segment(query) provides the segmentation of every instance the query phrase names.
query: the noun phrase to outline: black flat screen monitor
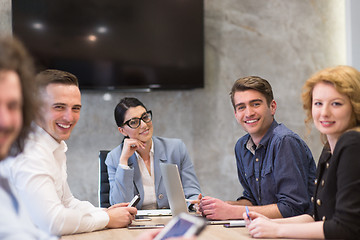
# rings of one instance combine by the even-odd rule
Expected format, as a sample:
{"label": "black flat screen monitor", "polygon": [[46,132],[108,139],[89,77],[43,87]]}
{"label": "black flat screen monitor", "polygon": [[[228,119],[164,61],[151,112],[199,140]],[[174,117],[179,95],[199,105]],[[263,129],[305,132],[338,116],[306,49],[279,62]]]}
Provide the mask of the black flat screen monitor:
{"label": "black flat screen monitor", "polygon": [[204,87],[204,32],[203,27],[204,17],[203,0],[12,0],[13,28],[14,35],[22,40],[34,58],[39,71],[44,69],[51,68],[68,71],[76,75],[79,79],[80,88],[85,89],[121,90],[134,89],[191,89]]}

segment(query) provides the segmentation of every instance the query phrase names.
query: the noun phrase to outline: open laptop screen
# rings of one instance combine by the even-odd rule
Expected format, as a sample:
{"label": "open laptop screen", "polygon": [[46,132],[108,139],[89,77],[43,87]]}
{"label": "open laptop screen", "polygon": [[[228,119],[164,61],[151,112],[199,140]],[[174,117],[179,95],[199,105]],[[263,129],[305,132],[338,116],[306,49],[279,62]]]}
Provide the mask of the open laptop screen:
{"label": "open laptop screen", "polygon": [[160,167],[162,175],[164,182],[164,184],[168,198],[171,211],[173,217],[183,212],[188,213],[188,210],[181,181],[177,165],[176,164],[172,164],[160,163]]}

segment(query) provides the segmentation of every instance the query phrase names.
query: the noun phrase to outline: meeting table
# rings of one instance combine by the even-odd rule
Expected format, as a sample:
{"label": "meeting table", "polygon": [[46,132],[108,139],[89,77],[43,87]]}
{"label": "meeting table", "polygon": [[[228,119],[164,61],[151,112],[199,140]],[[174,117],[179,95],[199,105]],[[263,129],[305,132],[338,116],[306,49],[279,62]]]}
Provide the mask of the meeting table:
{"label": "meeting table", "polygon": [[[137,229],[120,228],[116,229],[106,229],[93,232],[89,233],[84,233],[68,235],[61,236],[61,240],[123,240],[127,240],[136,239],[138,235],[139,235],[145,231],[150,231],[147,229]],[[247,228],[245,227],[226,228],[222,225],[207,225],[206,227],[198,237],[197,240],[220,240],[227,239],[225,240],[240,239],[252,239],[248,232]],[[172,216],[163,216],[159,217],[157,216],[155,217],[151,217],[151,221],[133,221],[132,225],[146,225],[167,224],[171,220]]]}

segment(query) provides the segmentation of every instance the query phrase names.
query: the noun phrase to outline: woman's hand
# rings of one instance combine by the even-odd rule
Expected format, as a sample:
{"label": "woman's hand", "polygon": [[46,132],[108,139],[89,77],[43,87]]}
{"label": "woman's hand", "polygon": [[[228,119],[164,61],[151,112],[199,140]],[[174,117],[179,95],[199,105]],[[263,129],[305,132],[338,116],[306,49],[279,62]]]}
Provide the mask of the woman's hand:
{"label": "woman's hand", "polygon": [[278,231],[280,226],[281,225],[272,221],[268,218],[261,214],[254,212],[249,212],[249,214],[250,220],[245,212],[243,215],[243,217],[246,223],[246,227],[248,228],[249,232],[250,235],[255,238],[277,238],[278,236]]}
{"label": "woman's hand", "polygon": [[124,140],[122,152],[119,161],[119,163],[124,165],[128,165],[128,160],[134,153],[137,149],[145,149],[145,143],[142,142],[136,139],[126,138]]}
{"label": "woman's hand", "polygon": [[[251,221],[257,218],[263,218],[269,220],[270,220],[269,218],[261,214],[256,212],[250,211],[249,213],[249,217],[248,216],[246,212],[243,213],[243,219],[246,221],[247,225],[251,223]],[[250,220],[249,218],[250,217]]]}

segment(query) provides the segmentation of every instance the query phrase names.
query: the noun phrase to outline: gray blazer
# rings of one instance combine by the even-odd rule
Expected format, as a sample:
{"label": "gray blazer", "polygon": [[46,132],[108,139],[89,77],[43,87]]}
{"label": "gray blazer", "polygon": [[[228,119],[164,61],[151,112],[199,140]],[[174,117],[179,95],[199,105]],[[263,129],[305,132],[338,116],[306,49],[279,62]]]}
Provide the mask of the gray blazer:
{"label": "gray blazer", "polygon": [[[177,164],[182,182],[184,191],[185,197],[189,199],[196,199],[201,190],[191,161],[183,141],[179,139],[156,137],[152,138],[154,146],[154,163],[155,189],[157,200],[157,204],[158,208],[169,208],[168,198],[166,192],[160,168],[160,162],[167,163]],[[142,208],[144,193],[140,170],[137,161],[135,153],[129,158],[128,163],[130,169],[124,169],[118,165],[122,150],[122,144],[109,152],[105,161],[108,170],[110,187],[110,205],[123,202],[130,202],[133,197],[137,194],[140,194],[141,199],[137,206],[138,210]]]}

